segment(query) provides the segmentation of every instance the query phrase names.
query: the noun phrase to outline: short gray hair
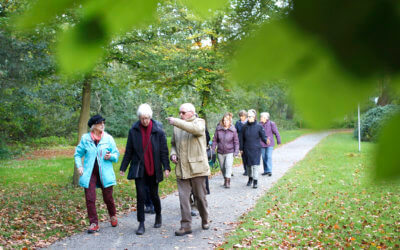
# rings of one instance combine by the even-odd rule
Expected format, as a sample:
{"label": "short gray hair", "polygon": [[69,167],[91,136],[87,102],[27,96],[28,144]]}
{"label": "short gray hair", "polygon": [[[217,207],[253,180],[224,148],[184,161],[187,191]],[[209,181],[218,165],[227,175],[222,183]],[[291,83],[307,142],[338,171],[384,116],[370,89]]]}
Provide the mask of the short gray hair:
{"label": "short gray hair", "polygon": [[265,117],[268,121],[270,117],[270,114],[267,112],[262,112],[261,114],[260,112],[260,117]]}
{"label": "short gray hair", "polygon": [[187,111],[193,111],[191,112],[195,113],[195,108],[193,104],[191,103],[185,103],[181,105],[180,108],[181,109],[183,108]]}
{"label": "short gray hair", "polygon": [[142,116],[149,116],[149,118],[153,118],[152,117],[153,112],[149,104],[145,103],[143,104],[142,104],[138,107],[137,114],[138,118],[140,118]]}
{"label": "short gray hair", "polygon": [[251,110],[248,110],[247,114],[248,112],[248,116],[254,116],[256,119],[256,111],[253,109],[249,109]]}

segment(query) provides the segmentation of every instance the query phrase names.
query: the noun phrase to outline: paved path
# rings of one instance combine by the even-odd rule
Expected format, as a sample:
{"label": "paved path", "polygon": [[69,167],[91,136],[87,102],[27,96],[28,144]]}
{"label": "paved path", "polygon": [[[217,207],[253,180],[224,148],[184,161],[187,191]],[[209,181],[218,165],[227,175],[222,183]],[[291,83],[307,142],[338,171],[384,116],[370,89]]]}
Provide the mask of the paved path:
{"label": "paved path", "polygon": [[82,233],[57,242],[50,246],[50,249],[170,249],[212,249],[216,243],[224,241],[224,234],[233,229],[238,218],[254,206],[257,200],[281,178],[291,167],[304,158],[307,153],[325,137],[331,132],[321,132],[303,136],[274,150],[273,155],[273,177],[259,176],[259,189],[254,189],[246,186],[248,178],[242,175],[243,171],[242,167],[235,167],[233,171],[234,175],[231,181],[231,189],[222,188],[223,178],[220,174],[210,180],[210,186],[211,194],[207,196],[210,218],[210,230],[202,230],[200,216],[193,217],[192,227],[193,233],[180,237],[175,236],[174,232],[180,227],[180,209],[177,193],[172,194],[161,200],[162,206],[163,226],[158,229],[153,228],[155,216],[146,214],[145,233],[142,237],[135,234],[138,224],[136,220],[136,211],[120,219],[118,227],[112,228],[108,222],[100,224],[101,231],[93,235]]}

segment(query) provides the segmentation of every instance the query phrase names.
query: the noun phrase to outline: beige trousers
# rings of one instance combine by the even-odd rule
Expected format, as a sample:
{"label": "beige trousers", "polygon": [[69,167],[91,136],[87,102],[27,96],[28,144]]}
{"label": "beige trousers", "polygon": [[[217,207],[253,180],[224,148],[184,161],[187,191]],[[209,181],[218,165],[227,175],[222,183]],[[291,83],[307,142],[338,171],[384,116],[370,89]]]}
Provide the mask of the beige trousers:
{"label": "beige trousers", "polygon": [[192,220],[191,211],[190,197],[192,190],[196,201],[196,204],[203,224],[208,222],[208,206],[206,198],[206,188],[205,175],[200,177],[196,177],[188,179],[177,179],[177,181],[179,196],[181,212],[181,228],[187,229],[191,229],[191,224]]}

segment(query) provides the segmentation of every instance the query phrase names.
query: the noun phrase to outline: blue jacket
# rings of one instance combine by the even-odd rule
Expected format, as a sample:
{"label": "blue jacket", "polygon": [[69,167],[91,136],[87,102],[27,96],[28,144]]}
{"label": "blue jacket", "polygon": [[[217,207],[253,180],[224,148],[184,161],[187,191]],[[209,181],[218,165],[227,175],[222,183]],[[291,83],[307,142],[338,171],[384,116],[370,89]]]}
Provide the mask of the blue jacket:
{"label": "blue jacket", "polygon": [[[82,157],[84,157],[83,168],[84,170],[82,175],[79,180],[79,185],[85,188],[88,188],[95,162],[96,156],[99,167],[100,180],[104,188],[111,186],[116,185],[116,178],[113,167],[112,162],[118,162],[119,153],[114,140],[112,136],[105,132],[102,138],[96,146],[89,133],[84,134],[81,139],[79,144],[76,148],[74,156],[76,168],[82,167]],[[107,151],[111,151],[111,157],[108,161],[103,158]]]}

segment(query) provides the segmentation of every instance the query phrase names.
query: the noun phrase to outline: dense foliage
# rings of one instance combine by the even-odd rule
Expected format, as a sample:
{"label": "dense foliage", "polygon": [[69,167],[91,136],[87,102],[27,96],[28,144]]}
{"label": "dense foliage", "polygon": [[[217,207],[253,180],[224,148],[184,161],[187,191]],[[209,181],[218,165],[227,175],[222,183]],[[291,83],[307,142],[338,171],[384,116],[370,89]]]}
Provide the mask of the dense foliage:
{"label": "dense foliage", "polygon": [[[255,108],[260,111],[269,111],[273,119],[286,128],[293,128],[293,112],[288,101],[289,86],[280,82],[265,82],[261,89],[246,89],[247,83],[243,83],[241,87],[229,85],[227,71],[227,61],[235,48],[235,44],[269,16],[278,16],[280,8],[272,2],[260,5],[258,1],[247,1],[237,0],[224,11],[217,12],[209,19],[195,13],[176,1],[167,1],[158,5],[156,21],[151,25],[139,27],[118,35],[105,47],[103,61],[97,64],[90,74],[91,84],[91,115],[99,113],[107,118],[107,131],[114,136],[125,136],[133,122],[137,120],[136,111],[139,104],[146,102],[154,108],[154,118],[164,122],[167,116],[177,116],[178,106],[185,101],[194,103],[200,116],[207,119],[210,131],[214,129],[222,114],[229,111],[235,114],[241,109]],[[28,143],[42,141],[37,138],[56,136],[69,137],[76,134],[81,106],[83,77],[66,77],[57,70],[55,47],[56,35],[61,31],[79,22],[79,13],[68,11],[47,24],[38,26],[34,32],[22,33],[15,31],[10,21],[13,14],[19,13],[30,6],[26,1],[20,0],[1,5],[0,52],[1,103],[0,110],[3,115],[0,119],[0,136],[3,153],[10,151],[6,145],[11,142]],[[169,134],[171,126],[164,126]]]}
{"label": "dense foliage", "polygon": [[[385,106],[379,106],[369,109],[366,113],[362,115],[361,120],[360,128],[361,140],[364,141],[377,141],[378,138],[383,126],[384,126],[387,121],[400,111],[400,105],[387,105]],[[354,136],[358,138],[358,127],[354,131]]]}

